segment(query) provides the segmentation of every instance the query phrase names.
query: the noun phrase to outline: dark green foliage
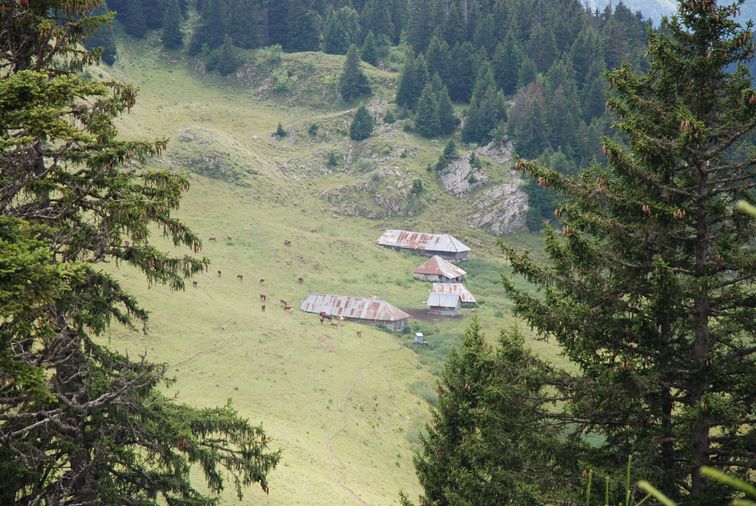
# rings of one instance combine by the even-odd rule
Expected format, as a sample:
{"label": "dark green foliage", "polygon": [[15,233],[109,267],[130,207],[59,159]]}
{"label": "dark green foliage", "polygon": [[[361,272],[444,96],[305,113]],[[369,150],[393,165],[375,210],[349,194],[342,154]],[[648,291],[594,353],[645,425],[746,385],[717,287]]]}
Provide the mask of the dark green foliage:
{"label": "dark green foliage", "polygon": [[466,41],[466,24],[464,15],[462,9],[461,2],[453,2],[446,14],[444,22],[443,36],[449,47],[454,47]]}
{"label": "dark green foliage", "polygon": [[326,165],[330,167],[334,167],[338,165],[338,158],[337,154],[333,151],[330,151],[327,156]]}
{"label": "dark green foliage", "polygon": [[288,0],[289,4],[288,15],[286,27],[287,31],[287,37],[283,45],[284,49],[291,52],[306,51],[314,51],[318,49],[320,45],[320,29],[321,19],[315,11],[309,8],[307,0]]}
{"label": "dark green foliage", "polygon": [[312,123],[308,128],[308,135],[311,137],[316,137],[318,133],[319,129],[319,125],[316,123]]}
{"label": "dark green foliage", "polygon": [[496,40],[494,30],[494,21],[492,15],[486,14],[480,17],[480,21],[476,24],[473,38],[473,42],[476,47],[486,49],[488,54],[493,54],[496,46]]}
{"label": "dark green foliage", "polygon": [[[529,230],[533,231],[540,230],[543,226],[544,222],[554,222],[554,212],[560,202],[554,192],[534,179],[529,179],[523,189],[528,196],[528,211],[526,219],[526,223]],[[576,164],[560,150],[555,153],[544,153],[538,159],[538,163],[551,167],[560,174],[575,175],[577,171]]]}
{"label": "dark green foliage", "polygon": [[472,93],[475,77],[477,73],[477,64],[474,47],[468,42],[464,42],[463,44],[457,45],[452,49],[452,69],[449,76],[447,84],[451,99],[455,101],[468,101]]}
{"label": "dark green foliage", "polygon": [[434,167],[436,171],[440,171],[445,169],[450,163],[458,158],[457,148],[456,144],[453,139],[449,139],[442,153]]}
{"label": "dark green foliage", "polygon": [[518,72],[517,83],[518,88],[523,88],[534,82],[538,75],[538,70],[534,61],[528,57],[524,57],[521,62],[521,66]]}
{"label": "dark green foliage", "polygon": [[226,32],[236,46],[241,48],[250,49],[260,47],[263,41],[263,34],[261,33],[262,17],[262,11],[259,0],[234,0],[230,2],[226,25]]}
{"label": "dark green foliage", "polygon": [[390,124],[394,123],[396,120],[394,115],[392,111],[388,110],[384,115],[383,119],[385,123]]}
{"label": "dark green foliage", "polygon": [[350,7],[344,7],[333,11],[327,17],[324,30],[324,34],[323,51],[331,54],[346,54],[350,46],[358,43],[360,31],[360,22],[358,13]]}
{"label": "dark green foliage", "polygon": [[339,86],[339,95],[346,101],[350,101],[356,98],[370,95],[372,91],[367,78],[360,67],[361,62],[357,47],[353,44],[349,49],[347,55],[344,68],[340,77]]}
{"label": "dark green foliage", "polygon": [[549,425],[551,417],[548,407],[549,397],[546,392],[550,379],[556,375],[524,347],[523,338],[516,333],[502,333],[496,351],[487,345],[477,317],[473,316],[459,350],[452,349],[438,384],[438,403],[432,409],[432,419],[421,439],[421,449],[414,459],[417,474],[423,489],[420,505],[463,504],[497,505],[502,504],[534,505],[543,503],[547,494],[553,498],[564,493],[563,482],[554,472],[559,468],[558,452],[560,445],[555,428]]}
{"label": "dark green foliage", "polygon": [[356,112],[350,127],[350,139],[359,141],[366,139],[372,134],[374,123],[373,119],[369,111],[364,105],[360,105]]}
{"label": "dark green foliage", "polygon": [[206,0],[202,21],[192,39],[189,49],[189,55],[197,55],[204,46],[211,50],[220,46],[224,43],[226,28],[225,24],[226,18],[225,2],[222,0]]}
{"label": "dark green foliage", "polygon": [[444,84],[448,81],[451,69],[451,53],[448,44],[443,40],[435,36],[432,37],[425,55],[429,75],[439,75]]}
{"label": "dark green foliage", "polygon": [[546,72],[557,58],[557,49],[554,35],[547,27],[542,24],[537,24],[531,33],[526,47],[528,55],[534,62],[539,72]]}
{"label": "dark green foliage", "polygon": [[541,83],[535,82],[517,94],[510,112],[508,127],[510,134],[515,140],[515,146],[519,155],[526,158],[535,158],[548,147],[548,126],[546,116],[546,101],[543,95],[543,89]]}
{"label": "dark green foliage", "polygon": [[[129,327],[144,326],[148,315],[113,273],[114,266],[125,265],[134,273],[142,273],[149,284],[159,283],[179,291],[187,278],[205,270],[209,260],[198,255],[201,240],[174,215],[189,182],[176,172],[146,168],[140,164],[163,153],[167,141],[120,140],[115,121],[135,104],[135,88],[113,81],[89,81],[85,69],[97,58],[82,49],[82,42],[99,28],[103,18],[88,16],[91,2],[52,1],[4,4],[0,20],[2,58],[7,64],[0,71],[0,185],[4,192],[0,203],[0,387],[0,503],[5,504],[183,504],[214,505],[229,478],[239,498],[246,487],[257,482],[267,491],[267,473],[278,463],[278,453],[268,450],[264,432],[238,416],[232,408],[194,409],[161,395],[167,367],[111,351],[105,336],[112,322]],[[154,232],[163,235],[174,247],[170,253],[159,249],[149,241]],[[192,481],[203,476],[205,483],[196,488]]]}
{"label": "dark green foliage", "polygon": [[432,21],[430,14],[432,5],[435,0],[407,0],[407,11],[406,38],[408,45],[417,53],[424,52],[431,38],[433,28]]}
{"label": "dark green foliage", "polygon": [[364,62],[368,63],[374,66],[378,65],[378,56],[376,42],[375,37],[372,31],[370,31],[365,38],[360,52],[361,58]]}
{"label": "dark green foliage", "polygon": [[424,190],[422,182],[420,179],[414,179],[412,185],[410,192],[411,195],[415,196],[419,196],[423,191]]}
{"label": "dark green foliage", "polygon": [[361,23],[363,32],[373,32],[376,36],[384,35],[388,37],[393,40],[395,32],[390,9],[391,3],[384,0],[367,0],[361,13]]}
{"label": "dark green foliage", "polygon": [[595,446],[575,449],[585,465],[614,477],[623,473],[627,457],[632,454],[635,473],[660,487],[667,496],[683,504],[728,504],[733,493],[703,478],[698,470],[705,464],[746,477],[753,466],[753,407],[756,402],[755,324],[756,312],[752,289],[756,270],[756,222],[734,210],[736,200],[752,202],[756,168],[756,151],[747,137],[756,124],[756,93],[746,72],[728,73],[725,69],[750,58],[754,47],[746,31],[733,24],[731,8],[706,1],[681,0],[677,16],[649,39],[649,72],[636,72],[627,64],[611,73],[612,90],[608,100],[626,144],[604,139],[607,168],[593,167],[578,178],[567,178],[534,162],[519,165],[543,185],[553,189],[564,199],[557,212],[561,220],[561,234],[547,229],[548,266],[534,262],[531,256],[503,245],[514,271],[541,289],[538,296],[516,289],[508,279],[505,285],[516,312],[541,334],[554,336],[579,370],[566,393],[566,410],[575,421],[576,436],[594,435]]}
{"label": "dark green foliage", "polygon": [[462,142],[471,142],[486,143],[491,140],[492,132],[501,122],[506,120],[506,105],[503,95],[498,92],[490,65],[484,64],[479,70],[473,95],[471,98],[466,121],[462,133]]}
{"label": "dark green foliage", "polygon": [[287,136],[287,132],[284,128],[281,122],[280,121],[277,125],[274,135],[279,138],[282,138]]}
{"label": "dark green foliage", "polygon": [[143,4],[141,0],[128,1],[124,7],[124,15],[120,18],[124,25],[126,33],[135,38],[140,38],[144,37],[147,31],[143,9]]}
{"label": "dark green foliage", "polygon": [[454,132],[457,126],[457,120],[446,86],[442,85],[440,91],[437,92],[438,102],[438,111],[439,133],[441,135],[448,135]]}
{"label": "dark green foliage", "polygon": [[264,0],[264,8],[267,10],[268,44],[273,45],[278,44],[287,49],[288,29],[287,21],[289,10],[289,0]]}
{"label": "dark green foliage", "polygon": [[506,95],[510,95],[514,93],[517,87],[519,70],[521,65],[521,59],[519,50],[514,44],[514,39],[509,37],[506,42],[499,43],[496,49],[492,60],[492,64],[497,84]]}
{"label": "dark green foliage", "polygon": [[180,12],[177,0],[166,0],[166,5],[163,23],[162,43],[165,48],[174,50],[179,49],[183,46],[183,35],[180,29]]}
{"label": "dark green foliage", "polygon": [[432,85],[429,82],[423,89],[421,96],[417,104],[415,118],[415,131],[421,136],[430,138],[440,134],[439,111],[439,105],[437,97]]}
{"label": "dark green foliage", "polygon": [[142,9],[145,22],[148,29],[160,29],[163,25],[164,16],[166,5],[166,0],[142,0]]}
{"label": "dark green foliage", "polygon": [[210,54],[206,66],[206,71],[217,71],[221,76],[226,76],[235,72],[242,65],[242,60],[237,50],[232,43],[231,39],[227,36],[222,46]]}
{"label": "dark green foliage", "polygon": [[397,91],[396,102],[399,106],[409,109],[414,109],[429,78],[425,58],[421,55],[416,57],[410,52],[405,59],[405,63],[400,76],[400,80]]}
{"label": "dark green foliage", "polygon": [[[117,51],[109,21],[107,24],[103,24],[96,32],[86,39],[85,46],[88,50],[101,50],[101,60],[108,65],[114,65]],[[108,11],[104,8],[98,8],[92,11],[92,15],[101,16]]]}

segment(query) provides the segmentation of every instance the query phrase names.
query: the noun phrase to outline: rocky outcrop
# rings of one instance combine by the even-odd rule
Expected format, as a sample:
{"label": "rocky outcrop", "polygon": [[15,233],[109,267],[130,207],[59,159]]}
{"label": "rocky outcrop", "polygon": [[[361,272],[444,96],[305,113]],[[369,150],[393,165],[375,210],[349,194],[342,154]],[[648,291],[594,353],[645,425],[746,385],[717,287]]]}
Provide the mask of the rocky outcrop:
{"label": "rocky outcrop", "polygon": [[511,142],[505,141],[494,141],[485,146],[477,149],[475,153],[489,158],[500,164],[508,164],[512,162],[513,158],[513,146]]}
{"label": "rocky outcrop", "polygon": [[483,171],[471,165],[469,156],[463,156],[450,163],[440,174],[441,182],[444,188],[450,193],[457,196],[467,193],[476,188],[484,185],[488,182],[489,178]]}
{"label": "rocky outcrop", "polygon": [[497,235],[501,235],[525,229],[528,206],[528,196],[520,190],[518,182],[497,185],[479,194],[471,206],[471,211],[469,215],[469,223],[473,226],[485,229]]}
{"label": "rocky outcrop", "polygon": [[340,186],[323,193],[323,198],[332,205],[335,213],[344,216],[359,216],[373,219],[377,219],[394,216],[411,216],[421,211],[424,205],[421,199],[411,194],[412,184],[398,170],[391,168],[382,168],[375,171],[368,180],[351,185]]}

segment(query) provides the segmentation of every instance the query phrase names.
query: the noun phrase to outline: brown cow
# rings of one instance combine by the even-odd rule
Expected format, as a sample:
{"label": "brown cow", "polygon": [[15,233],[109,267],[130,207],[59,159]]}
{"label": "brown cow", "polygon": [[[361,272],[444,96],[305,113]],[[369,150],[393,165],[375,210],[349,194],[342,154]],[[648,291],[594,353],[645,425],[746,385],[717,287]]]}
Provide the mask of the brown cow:
{"label": "brown cow", "polygon": [[287,306],[289,305],[288,301],[284,299],[280,299],[279,301],[283,306]]}
{"label": "brown cow", "polygon": [[194,288],[195,287],[196,288],[198,284],[197,280],[192,280],[192,284]]}
{"label": "brown cow", "polygon": [[242,274],[237,274],[237,278],[241,281],[243,281],[244,275]]}
{"label": "brown cow", "polygon": [[304,277],[298,277],[298,282],[299,284],[303,284],[304,279],[302,278]]}
{"label": "brown cow", "polygon": [[260,300],[262,301],[266,301],[267,299],[267,295],[263,293],[261,293],[260,296]]}
{"label": "brown cow", "polygon": [[284,245],[288,247],[290,247],[292,244],[291,240],[288,240],[288,239],[284,241]]}
{"label": "brown cow", "polygon": [[266,308],[266,306],[267,305],[263,304],[261,306],[261,311],[264,312],[265,312]]}
{"label": "brown cow", "polygon": [[362,330],[359,330],[356,332],[357,336],[358,337],[360,337],[360,339],[363,335]]}
{"label": "brown cow", "polygon": [[208,238],[208,241],[214,241],[212,242],[216,241],[216,237],[214,235],[210,235]]}
{"label": "brown cow", "polygon": [[231,235],[227,235],[227,240],[232,241],[233,239]]}
{"label": "brown cow", "polygon": [[220,277],[222,276],[222,271],[220,269],[217,271],[218,277]]}
{"label": "brown cow", "polygon": [[330,323],[330,327],[333,328],[337,328],[338,326],[338,322],[333,321]]}
{"label": "brown cow", "polygon": [[259,280],[259,284],[261,284],[261,285],[265,283],[265,278],[260,278]]}
{"label": "brown cow", "polygon": [[284,306],[284,311],[291,312],[295,311],[294,310],[293,306],[286,304],[288,305]]}

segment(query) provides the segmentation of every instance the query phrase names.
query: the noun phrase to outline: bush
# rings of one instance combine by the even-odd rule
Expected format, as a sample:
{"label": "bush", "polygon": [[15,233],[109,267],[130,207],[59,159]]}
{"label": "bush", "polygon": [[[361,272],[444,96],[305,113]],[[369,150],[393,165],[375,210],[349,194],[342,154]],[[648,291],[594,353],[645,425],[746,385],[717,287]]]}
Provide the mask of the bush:
{"label": "bush", "polygon": [[319,129],[319,125],[316,123],[314,123],[309,126],[308,131],[308,135],[311,137],[316,137],[318,133]]}
{"label": "bush", "polygon": [[330,167],[334,167],[338,165],[338,157],[335,151],[330,151],[327,156],[326,165]]}
{"label": "bush", "polygon": [[373,119],[366,107],[361,105],[356,112],[350,128],[350,138],[353,140],[363,140],[368,138],[372,133],[374,124]]}
{"label": "bush", "polygon": [[421,180],[419,179],[414,179],[411,189],[410,193],[415,196],[417,196],[421,194],[423,190],[423,185]]}
{"label": "bush", "polygon": [[277,126],[276,130],[274,134],[275,136],[280,138],[288,136],[286,131],[283,127],[280,121]]}
{"label": "bush", "polygon": [[258,63],[264,65],[275,66],[279,65],[282,61],[283,57],[283,50],[280,44],[277,44],[258,50],[257,55]]}
{"label": "bush", "polygon": [[390,110],[385,113],[384,118],[384,122],[388,124],[393,124],[396,120],[391,110]]}

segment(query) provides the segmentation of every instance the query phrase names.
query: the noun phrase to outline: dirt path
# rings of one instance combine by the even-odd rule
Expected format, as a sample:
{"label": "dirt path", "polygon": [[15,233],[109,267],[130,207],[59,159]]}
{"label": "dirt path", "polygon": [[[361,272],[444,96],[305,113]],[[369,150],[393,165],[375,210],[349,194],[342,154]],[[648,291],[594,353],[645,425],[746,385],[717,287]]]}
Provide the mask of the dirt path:
{"label": "dirt path", "polygon": [[389,352],[400,351],[403,347],[400,343],[397,347],[384,350],[369,359],[368,362],[357,370],[349,386],[341,397],[336,406],[337,410],[342,411],[341,422],[338,428],[325,443],[326,448],[328,451],[330,462],[333,472],[334,481],[342,488],[350,494],[360,504],[365,505],[369,504],[344,482],[344,473],[346,470],[346,465],[336,454],[333,447],[335,440],[349,428],[349,404],[350,396],[357,386],[364,378],[364,373],[377,361]]}

